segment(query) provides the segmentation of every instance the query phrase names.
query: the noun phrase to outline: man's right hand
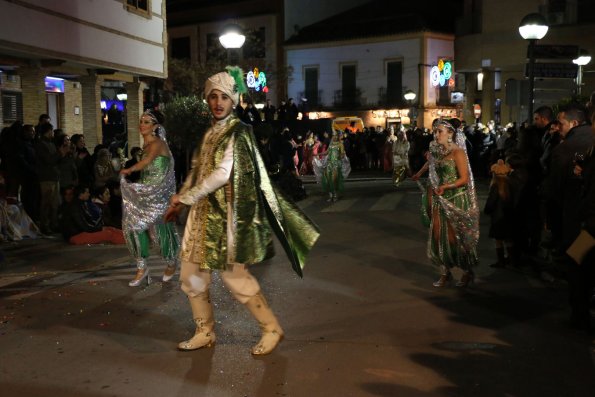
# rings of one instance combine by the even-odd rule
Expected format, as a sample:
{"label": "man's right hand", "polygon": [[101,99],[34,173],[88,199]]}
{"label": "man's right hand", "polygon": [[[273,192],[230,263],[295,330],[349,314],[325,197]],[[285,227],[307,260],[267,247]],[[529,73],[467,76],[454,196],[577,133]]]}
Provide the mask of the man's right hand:
{"label": "man's right hand", "polygon": [[183,207],[183,205],[179,204],[177,205],[170,205],[164,215],[164,221],[167,223],[176,221],[178,216],[181,211]]}

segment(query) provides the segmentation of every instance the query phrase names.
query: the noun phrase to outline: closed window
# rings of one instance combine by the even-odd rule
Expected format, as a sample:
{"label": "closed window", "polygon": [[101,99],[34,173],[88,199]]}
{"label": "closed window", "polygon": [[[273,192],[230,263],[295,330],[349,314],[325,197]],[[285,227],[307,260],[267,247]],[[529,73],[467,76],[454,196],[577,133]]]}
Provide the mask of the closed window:
{"label": "closed window", "polygon": [[2,99],[2,117],[4,123],[12,123],[18,120],[23,120],[23,111],[22,94],[19,92],[2,91],[1,97]]}
{"label": "closed window", "polygon": [[352,104],[356,102],[356,65],[342,65],[341,73],[342,83],[342,102],[345,104]]}
{"label": "closed window", "polygon": [[[206,35],[207,44],[206,53],[207,62],[224,62],[227,58],[227,53],[226,49],[222,46],[219,40],[219,34],[214,33],[210,33]],[[228,51],[233,51],[232,49]]]}
{"label": "closed window", "polygon": [[318,106],[318,67],[309,67],[305,69],[305,96],[311,106]]}
{"label": "closed window", "polygon": [[392,105],[396,105],[402,102],[402,62],[391,61],[386,63],[387,79],[387,85],[386,98],[387,104]]}
{"label": "closed window", "polygon": [[150,7],[150,0],[127,0],[126,5],[127,6],[125,6],[127,10],[133,12],[146,16],[150,15],[151,10]]}
{"label": "closed window", "polygon": [[251,30],[246,33],[246,40],[244,45],[242,46],[243,58],[248,59],[261,59],[265,58],[266,54],[265,41],[265,27],[260,27],[262,28]]}

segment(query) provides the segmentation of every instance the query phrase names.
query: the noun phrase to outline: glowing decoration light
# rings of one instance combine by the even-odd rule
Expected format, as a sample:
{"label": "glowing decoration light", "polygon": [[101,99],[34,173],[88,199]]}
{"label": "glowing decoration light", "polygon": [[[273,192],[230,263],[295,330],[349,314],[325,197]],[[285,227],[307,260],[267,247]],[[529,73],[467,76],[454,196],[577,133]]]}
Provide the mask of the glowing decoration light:
{"label": "glowing decoration light", "polygon": [[445,61],[440,59],[437,66],[432,66],[430,73],[430,79],[432,86],[436,87],[438,86],[443,87],[448,84],[448,85],[452,84],[450,82],[453,72],[452,71],[452,63],[449,61]]}
{"label": "glowing decoration light", "polygon": [[263,92],[268,92],[268,87],[266,86],[267,82],[265,73],[258,70],[258,68],[254,68],[254,70],[247,73],[246,84],[249,88],[253,88],[254,90],[259,91],[262,89]]}
{"label": "glowing decoration light", "polygon": [[445,62],[444,65],[442,72],[446,80],[450,79],[450,78],[452,75],[452,67],[450,62]]}
{"label": "glowing decoration light", "polygon": [[430,80],[433,86],[438,86],[440,81],[440,71],[438,67],[439,66],[433,66],[430,73]]}

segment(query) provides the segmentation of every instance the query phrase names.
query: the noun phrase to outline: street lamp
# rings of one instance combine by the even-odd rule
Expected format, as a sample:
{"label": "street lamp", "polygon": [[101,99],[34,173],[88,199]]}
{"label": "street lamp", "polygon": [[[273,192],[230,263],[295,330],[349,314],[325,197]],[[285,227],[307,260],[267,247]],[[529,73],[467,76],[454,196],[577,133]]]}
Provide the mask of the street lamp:
{"label": "street lamp", "polygon": [[415,100],[416,96],[415,92],[414,92],[411,90],[407,90],[404,94],[404,99],[409,102],[411,103],[412,102]]}
{"label": "street lamp", "polygon": [[534,51],[535,42],[543,38],[547,34],[548,28],[547,22],[543,16],[537,13],[533,13],[525,16],[521,21],[519,27],[519,33],[524,39],[529,41],[528,51],[529,59],[528,75],[529,81],[529,99],[528,116],[531,120],[533,116],[534,88],[534,66],[535,62]]}
{"label": "street lamp", "polygon": [[581,95],[582,88],[583,66],[587,65],[591,61],[591,57],[586,50],[581,49],[577,58],[572,61],[574,64],[578,65],[578,71],[576,81],[577,87],[576,91],[578,97]]}
{"label": "street lamp", "polygon": [[221,44],[227,51],[228,63],[231,63],[231,52],[242,47],[244,43],[246,38],[241,29],[238,25],[234,24],[225,25],[219,38]]}
{"label": "street lamp", "polygon": [[413,102],[417,96],[415,92],[409,89],[410,90],[406,90],[403,96],[410,106],[409,113],[410,121],[412,125],[413,125],[417,124],[415,122],[417,114],[417,109],[413,106]]}

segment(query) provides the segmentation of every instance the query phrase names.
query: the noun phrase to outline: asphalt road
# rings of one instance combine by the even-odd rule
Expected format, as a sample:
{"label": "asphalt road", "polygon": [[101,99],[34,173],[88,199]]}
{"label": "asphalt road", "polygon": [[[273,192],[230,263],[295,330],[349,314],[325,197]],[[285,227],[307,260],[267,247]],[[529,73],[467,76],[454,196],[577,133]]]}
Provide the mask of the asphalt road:
{"label": "asphalt road", "polygon": [[[126,284],[134,272],[124,246],[69,246],[55,238],[2,244],[9,262],[0,272],[0,397],[199,396],[212,397],[277,396],[396,396],[400,397],[453,396],[595,396],[595,344],[591,337],[569,329],[566,287],[563,281],[544,282],[529,270],[494,270],[487,265],[495,260],[491,241],[487,237],[487,220],[482,218],[481,263],[475,284],[463,291],[450,287],[442,289],[431,287],[438,274],[425,256],[427,234],[419,220],[420,193],[411,181],[396,189],[386,180],[351,181],[340,201],[330,205],[314,184],[306,184],[310,197],[299,203],[321,228],[322,236],[311,254],[302,279],[294,275],[280,248],[275,259],[252,268],[287,335],[273,355],[254,359],[248,350],[259,338],[258,326],[242,305],[234,301],[215,275],[212,293],[215,308],[217,343],[213,348],[190,352],[177,352],[176,344],[193,333],[189,304],[175,281],[165,284],[158,281],[164,266],[156,256],[149,261],[155,281],[147,287],[131,288]],[[485,186],[481,186],[479,199],[485,199]]]}

